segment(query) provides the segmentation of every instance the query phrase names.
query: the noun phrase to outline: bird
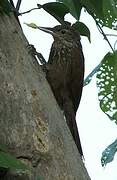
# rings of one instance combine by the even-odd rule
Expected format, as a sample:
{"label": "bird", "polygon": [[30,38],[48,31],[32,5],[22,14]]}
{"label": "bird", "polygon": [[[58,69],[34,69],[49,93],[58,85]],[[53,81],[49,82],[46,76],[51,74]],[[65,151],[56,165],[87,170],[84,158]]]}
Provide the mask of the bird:
{"label": "bird", "polygon": [[81,98],[83,86],[84,76],[84,57],[80,40],[80,35],[78,31],[72,26],[66,23],[62,25],[58,25],[52,28],[50,27],[39,27],[39,29],[43,31],[52,35],[54,40],[52,44],[48,61],[46,65],[46,76],[47,80],[49,83],[54,95],[57,102],[60,108],[64,113],[65,119],[66,117],[66,122],[69,128],[74,140],[80,154],[83,158],[83,153],[80,138],[78,129],[76,121],[76,114]]}

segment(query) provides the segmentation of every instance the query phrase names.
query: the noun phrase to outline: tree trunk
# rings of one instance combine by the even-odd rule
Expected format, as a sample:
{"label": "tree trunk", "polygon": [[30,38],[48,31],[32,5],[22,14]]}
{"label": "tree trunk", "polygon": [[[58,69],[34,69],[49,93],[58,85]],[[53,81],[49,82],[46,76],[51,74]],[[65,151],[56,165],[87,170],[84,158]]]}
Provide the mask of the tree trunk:
{"label": "tree trunk", "polygon": [[41,69],[37,62],[31,55],[28,51],[28,43],[21,29],[14,16],[1,15],[0,18],[0,144],[4,144],[8,146],[9,152],[22,161],[30,167],[31,167],[31,171],[25,171],[21,172],[10,170],[0,179],[9,180],[35,180],[39,179],[48,180],[89,180],[89,177],[82,161],[80,158],[77,148],[72,138],[69,130],[64,119],[63,115],[58,106],[54,98],[49,86]]}

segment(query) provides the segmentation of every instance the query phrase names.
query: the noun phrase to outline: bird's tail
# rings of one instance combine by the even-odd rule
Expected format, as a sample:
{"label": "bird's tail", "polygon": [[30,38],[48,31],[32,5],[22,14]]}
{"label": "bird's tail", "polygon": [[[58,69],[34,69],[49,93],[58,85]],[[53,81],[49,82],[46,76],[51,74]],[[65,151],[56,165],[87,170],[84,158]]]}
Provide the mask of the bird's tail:
{"label": "bird's tail", "polygon": [[72,127],[72,131],[70,127],[70,130],[71,132],[76,145],[81,156],[83,157],[83,153],[81,143],[79,134],[77,125],[76,120],[75,118],[73,121],[72,119],[72,124],[71,125]]}
{"label": "bird's tail", "polygon": [[83,153],[81,143],[79,134],[77,125],[75,115],[76,114],[72,112],[71,114],[68,113],[64,116],[66,116],[66,121],[68,126],[70,130],[76,145],[81,156],[83,157]]}
{"label": "bird's tail", "polygon": [[83,156],[83,152],[82,150],[80,138],[77,125],[76,120],[76,114],[74,110],[73,104],[70,98],[69,97],[69,92],[68,94],[66,90],[64,90],[62,95],[61,95],[63,98],[63,106],[64,107],[60,108],[64,110],[64,112],[66,119],[67,124],[70,130],[76,145],[81,156],[82,158]]}

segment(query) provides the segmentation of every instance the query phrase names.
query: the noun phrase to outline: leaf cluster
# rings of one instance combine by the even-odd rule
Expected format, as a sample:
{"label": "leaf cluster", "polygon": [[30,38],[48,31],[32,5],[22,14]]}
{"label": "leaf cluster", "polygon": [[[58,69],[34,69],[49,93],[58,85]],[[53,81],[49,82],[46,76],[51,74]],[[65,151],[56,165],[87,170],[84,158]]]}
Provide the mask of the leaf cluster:
{"label": "leaf cluster", "polygon": [[21,170],[25,171],[23,170],[29,170],[29,168],[23,163],[19,160],[14,157],[14,156],[9,153],[6,145],[2,144],[0,144],[0,169],[1,167],[6,169],[6,170],[10,169]]}

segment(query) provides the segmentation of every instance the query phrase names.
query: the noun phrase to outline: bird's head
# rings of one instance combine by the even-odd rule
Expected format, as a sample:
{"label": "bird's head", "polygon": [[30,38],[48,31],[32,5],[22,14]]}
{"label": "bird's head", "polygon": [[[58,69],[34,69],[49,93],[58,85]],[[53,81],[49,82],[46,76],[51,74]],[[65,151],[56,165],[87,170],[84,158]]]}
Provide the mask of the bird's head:
{"label": "bird's head", "polygon": [[39,27],[39,29],[43,31],[52,35],[55,40],[64,41],[69,42],[76,41],[80,40],[80,36],[78,31],[75,30],[72,26],[68,25],[58,25],[52,28],[48,27]]}

